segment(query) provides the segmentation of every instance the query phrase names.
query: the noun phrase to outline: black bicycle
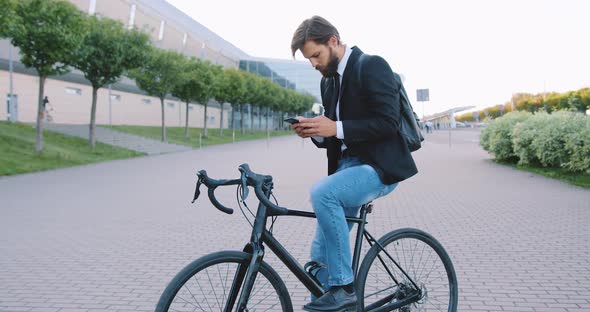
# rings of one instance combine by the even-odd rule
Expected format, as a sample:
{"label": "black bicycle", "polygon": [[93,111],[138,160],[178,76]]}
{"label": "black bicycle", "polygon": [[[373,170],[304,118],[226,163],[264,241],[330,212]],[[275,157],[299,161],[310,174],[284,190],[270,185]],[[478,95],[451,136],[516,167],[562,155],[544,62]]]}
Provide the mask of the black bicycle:
{"label": "black bicycle", "polygon": [[[259,202],[252,228],[250,241],[242,251],[220,251],[202,257],[189,264],[173,278],[164,291],[156,307],[156,312],[175,311],[293,311],[290,295],[283,281],[274,269],[263,260],[266,245],[274,253],[310,292],[319,297],[325,292],[311,271],[301,266],[287,250],[272,236],[272,229],[277,216],[294,216],[316,218],[314,213],[287,209],[271,202],[273,185],[272,176],[253,173],[247,164],[240,165],[241,178],[228,180],[216,180],[208,177],[205,170],[199,171],[193,202],[199,197],[201,183],[208,187],[208,196],[212,204],[221,211],[231,214],[234,210],[223,206],[216,198],[214,192],[218,186],[237,185],[238,206],[244,211],[242,205],[249,193],[249,187],[253,188]],[[362,205],[359,217],[347,217],[348,221],[358,224],[353,259],[353,267],[358,298],[358,306],[351,311],[456,311],[458,302],[458,288],[456,276],[451,260],[440,243],[430,235],[420,230],[408,228],[395,230],[376,240],[365,228],[367,215],[372,212],[372,203]],[[371,246],[359,267],[363,237]]]}

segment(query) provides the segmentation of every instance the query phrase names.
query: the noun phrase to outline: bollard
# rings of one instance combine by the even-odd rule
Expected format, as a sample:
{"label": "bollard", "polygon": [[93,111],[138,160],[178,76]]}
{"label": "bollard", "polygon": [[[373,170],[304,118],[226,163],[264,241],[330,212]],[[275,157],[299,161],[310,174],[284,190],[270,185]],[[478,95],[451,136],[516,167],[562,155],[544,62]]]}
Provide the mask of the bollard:
{"label": "bollard", "polygon": [[451,128],[449,124],[449,148],[451,148]]}
{"label": "bollard", "polygon": [[202,133],[200,133],[199,136],[199,148],[202,148]]}

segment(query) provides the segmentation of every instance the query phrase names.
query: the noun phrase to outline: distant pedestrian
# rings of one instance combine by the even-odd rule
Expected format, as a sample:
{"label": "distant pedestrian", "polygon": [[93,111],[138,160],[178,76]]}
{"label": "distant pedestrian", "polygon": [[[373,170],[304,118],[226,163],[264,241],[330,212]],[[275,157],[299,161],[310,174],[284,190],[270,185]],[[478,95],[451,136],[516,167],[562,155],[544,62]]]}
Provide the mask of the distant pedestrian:
{"label": "distant pedestrian", "polygon": [[42,114],[42,119],[46,120],[48,122],[52,122],[53,120],[52,116],[48,113],[53,110],[53,109],[50,104],[48,107],[49,101],[47,96],[45,96],[42,102],[43,109]]}
{"label": "distant pedestrian", "polygon": [[47,108],[46,108],[49,101],[47,96],[46,95],[42,101],[42,119],[45,119],[45,117],[47,113]]}

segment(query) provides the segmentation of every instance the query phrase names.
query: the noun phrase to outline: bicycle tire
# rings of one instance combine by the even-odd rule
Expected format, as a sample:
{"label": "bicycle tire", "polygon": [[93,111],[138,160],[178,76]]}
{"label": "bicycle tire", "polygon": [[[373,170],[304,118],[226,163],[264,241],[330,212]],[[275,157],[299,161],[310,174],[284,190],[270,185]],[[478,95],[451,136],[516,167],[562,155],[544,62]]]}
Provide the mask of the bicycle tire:
{"label": "bicycle tire", "polygon": [[[432,236],[418,229],[405,228],[393,231],[384,235],[379,242],[389,254],[416,283],[424,295],[419,301],[398,309],[398,311],[443,311],[456,312],[458,303],[458,287],[456,275],[451,259],[440,243]],[[357,291],[359,299],[359,306],[364,307],[363,311],[375,310],[378,305],[382,306],[403,299],[403,288],[412,284],[395,265],[377,244],[374,244],[367,253],[362,263],[357,276]],[[426,275],[423,267],[429,266],[432,254],[436,254],[433,261],[439,260],[442,265],[433,277],[433,281],[426,281],[437,268],[435,262]],[[412,263],[416,254],[407,254],[412,246],[417,249],[419,243],[421,250],[415,250],[420,253],[417,264]],[[428,254],[428,258],[424,260],[424,252],[427,247],[431,249]],[[400,284],[395,284],[390,276],[394,276]],[[378,287],[374,284],[384,284]],[[445,296],[444,292],[449,292]]]}
{"label": "bicycle tire", "polygon": [[[236,251],[221,251],[201,257],[189,264],[176,275],[168,285],[162,294],[154,312],[181,311],[222,311],[225,304],[225,294],[229,289],[234,275],[226,275],[226,281],[214,285],[210,278],[212,274],[223,276],[220,267],[227,266],[224,270],[229,274],[229,268],[235,266],[237,271],[238,264],[246,265],[250,264],[250,255],[244,252]],[[293,312],[292,303],[287,288],[275,270],[263,260],[247,306],[248,311],[276,311],[280,308],[285,312]],[[206,286],[212,286],[206,294],[195,276],[204,271],[209,279]],[[202,297],[196,296],[195,288],[191,293],[191,287],[186,284],[193,279],[199,286]],[[258,295],[264,285],[259,283],[269,282],[273,289],[267,287],[265,293]],[[275,292],[278,303],[269,302],[265,300]],[[220,303],[219,298],[211,300],[210,295],[218,297],[217,290],[220,294],[223,288],[223,297]],[[189,294],[189,298],[178,297],[181,290]],[[256,302],[255,298],[260,299],[266,302]],[[262,304],[261,310],[256,308],[258,304]],[[214,271],[208,272],[213,267],[217,267]],[[261,276],[267,279],[262,281]],[[234,311],[237,305],[234,304]],[[181,301],[176,301],[177,297]]]}

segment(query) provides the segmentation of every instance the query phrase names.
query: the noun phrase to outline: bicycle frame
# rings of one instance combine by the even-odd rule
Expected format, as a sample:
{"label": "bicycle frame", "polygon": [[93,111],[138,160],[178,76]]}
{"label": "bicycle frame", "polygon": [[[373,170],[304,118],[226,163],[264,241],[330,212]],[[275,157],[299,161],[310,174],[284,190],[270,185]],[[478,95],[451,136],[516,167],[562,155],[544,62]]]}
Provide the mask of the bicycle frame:
{"label": "bicycle frame", "polygon": [[[268,209],[264,204],[259,203],[253,226],[252,234],[249,243],[244,247],[243,251],[252,255],[249,265],[240,265],[232,283],[228,298],[227,304],[224,311],[231,312],[236,301],[238,307],[237,311],[244,311],[258,273],[259,268],[265,253],[264,244],[268,247],[314,296],[319,297],[324,294],[324,290],[312,279],[298,262],[266,228],[268,216]],[[367,214],[371,213],[373,204],[369,203],[362,206],[359,217],[346,217],[346,221],[358,224],[353,255],[353,275],[357,275],[360,259],[363,237],[367,240],[370,245],[378,244],[383,249],[379,242],[365,230]],[[378,311],[390,311],[420,299],[420,294],[414,294],[395,303],[386,304]],[[289,210],[286,215],[311,218],[316,218],[315,213],[293,210]],[[411,282],[416,289],[420,289],[397,263],[393,261],[396,265]],[[269,199],[272,186],[265,190],[265,194]],[[388,272],[395,283],[399,284],[391,272]],[[392,260],[391,256],[385,251],[386,255]],[[390,295],[388,302],[392,299],[394,295]],[[242,289],[238,300],[238,291]],[[383,259],[379,258],[383,264]]]}

